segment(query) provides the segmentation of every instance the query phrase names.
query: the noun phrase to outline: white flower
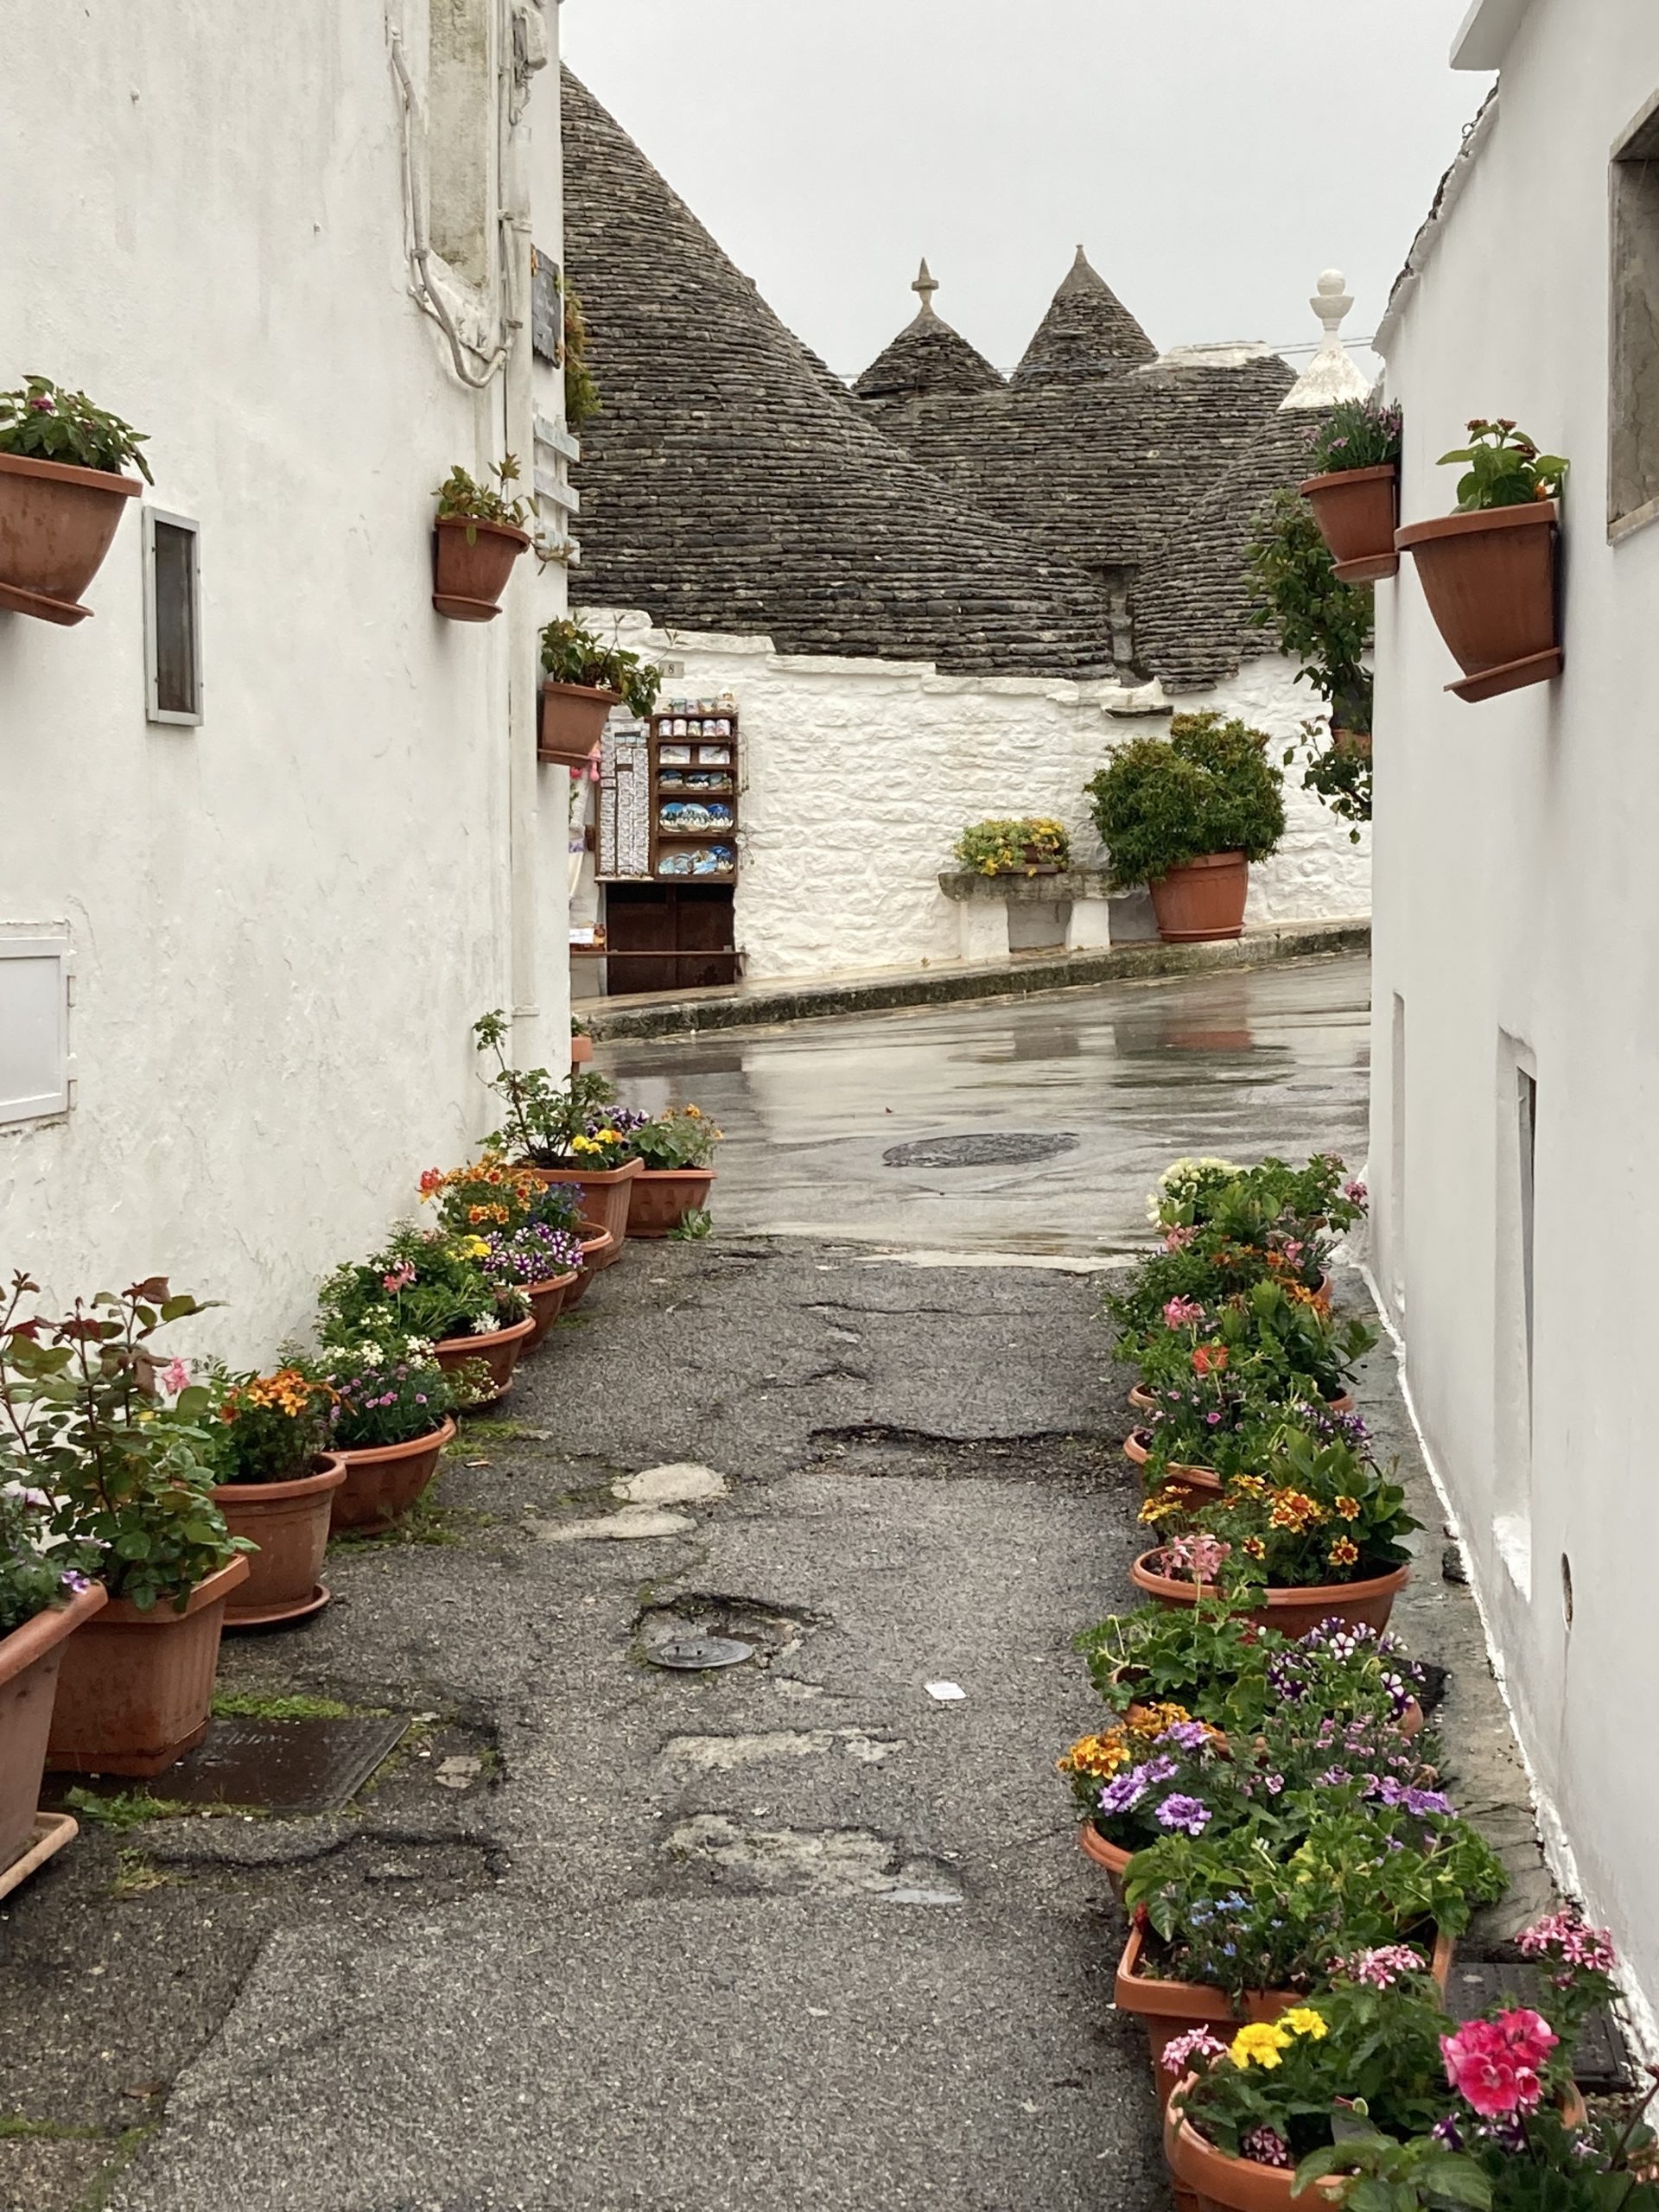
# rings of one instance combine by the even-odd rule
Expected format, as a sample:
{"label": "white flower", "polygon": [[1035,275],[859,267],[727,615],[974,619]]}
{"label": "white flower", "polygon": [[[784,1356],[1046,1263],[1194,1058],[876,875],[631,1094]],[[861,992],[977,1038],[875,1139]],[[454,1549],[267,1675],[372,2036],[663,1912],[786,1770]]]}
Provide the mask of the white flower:
{"label": "white flower", "polygon": [[499,1325],[498,1316],[491,1310],[472,1316],[471,1325],[473,1332],[479,1335],[494,1334]]}
{"label": "white flower", "polygon": [[410,1335],[404,1341],[406,1353],[410,1359],[419,1361],[429,1360],[432,1354],[432,1339],[415,1335]]}
{"label": "white flower", "polygon": [[372,1369],[378,1368],[383,1363],[384,1356],[382,1349],[378,1344],[369,1341],[361,1344],[359,1349],[359,1356],[363,1364]]}

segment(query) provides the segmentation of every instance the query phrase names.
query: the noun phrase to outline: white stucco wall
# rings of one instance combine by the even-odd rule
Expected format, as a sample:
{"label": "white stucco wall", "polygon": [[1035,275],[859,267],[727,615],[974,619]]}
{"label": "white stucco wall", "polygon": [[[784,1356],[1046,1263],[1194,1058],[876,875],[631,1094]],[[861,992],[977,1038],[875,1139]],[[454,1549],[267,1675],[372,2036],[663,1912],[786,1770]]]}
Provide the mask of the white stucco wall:
{"label": "white stucco wall", "polygon": [[[1378,599],[1373,1180],[1379,1279],[1405,1329],[1410,1383],[1426,1439],[1456,1507],[1559,1868],[1613,1929],[1649,2000],[1659,1999],[1659,1898],[1652,1844],[1659,1826],[1659,1616],[1652,1597],[1659,1515],[1642,1384],[1651,1366],[1651,1313],[1643,1271],[1659,1219],[1651,1161],[1659,1066],[1653,1020],[1659,927],[1651,825],[1659,816],[1652,642],[1659,588],[1659,530],[1611,544],[1606,535],[1609,152],[1659,86],[1659,19],[1644,0],[1532,0],[1503,70],[1501,98],[1387,345],[1389,391],[1406,410],[1402,513],[1415,520],[1454,505],[1454,472],[1433,465],[1471,416],[1508,415],[1574,465],[1566,510],[1563,678],[1471,708],[1441,689],[1459,673],[1433,626],[1410,563]],[[1529,1447],[1515,1069],[1535,1069],[1538,1107]]]}
{"label": "white stucco wall", "polygon": [[[509,442],[502,376],[477,395],[454,379],[441,333],[410,298],[399,122],[382,10],[302,0],[248,17],[213,0],[174,0],[165,28],[124,0],[88,0],[68,34],[55,0],[13,0],[0,86],[6,219],[0,229],[0,388],[36,369],[87,392],[148,432],[156,505],[200,521],[206,719],[198,729],[146,722],[138,501],[88,595],[96,618],[72,629],[0,613],[0,926],[67,922],[75,946],[77,1103],[64,1120],[0,1133],[0,1268],[26,1268],[60,1296],[157,1273],[226,1304],[195,1341],[253,1362],[308,1317],[316,1278],[413,1207],[419,1170],[458,1155],[490,1124],[467,1029],[484,1007],[518,1005],[525,1045],[562,1065],[568,1021],[564,773],[533,768],[531,631],[564,602],[563,571],[518,563],[512,613],[481,627],[443,621],[430,607],[432,489],[456,460],[480,476]],[[556,65],[539,77],[520,138],[537,244],[560,248]],[[518,410],[558,410],[558,378],[520,372]],[[416,73],[424,72],[425,0],[397,7]]]}
{"label": "white stucco wall", "polygon": [[[1066,823],[1078,862],[1090,865],[1101,853],[1084,789],[1114,742],[1168,728],[1166,718],[1122,711],[1133,696],[1111,684],[942,677],[928,664],[779,655],[766,639],[654,631],[641,613],[584,611],[584,618],[683,671],[665,680],[664,696],[736,696],[744,759],[736,932],[751,979],[950,963],[960,957],[957,911],[938,887],[963,826],[988,817],[1044,815]],[[1251,873],[1250,923],[1362,916],[1369,910],[1368,832],[1357,847],[1314,796],[1301,791],[1298,769],[1287,774],[1287,836],[1279,855]],[[1317,703],[1282,658],[1250,661],[1228,685],[1173,700],[1177,712],[1213,706],[1243,716],[1288,746]]]}

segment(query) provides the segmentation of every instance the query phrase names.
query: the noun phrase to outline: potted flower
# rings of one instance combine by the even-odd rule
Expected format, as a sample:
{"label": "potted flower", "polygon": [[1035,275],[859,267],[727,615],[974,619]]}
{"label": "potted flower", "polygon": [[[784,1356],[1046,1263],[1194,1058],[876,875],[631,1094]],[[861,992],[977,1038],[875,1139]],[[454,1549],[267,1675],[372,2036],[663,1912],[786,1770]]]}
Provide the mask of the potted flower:
{"label": "potted flower", "polygon": [[68,391],[40,375],[29,375],[22,388],[0,394],[0,607],[67,626],[83,620],[93,611],[79,601],[103,563],[128,500],[143,489],[139,479],[124,473],[126,463],[136,465],[145,482],[154,480],[140,448],[144,435],[92,404],[84,393]]}
{"label": "potted flower", "polygon": [[1313,452],[1314,472],[1299,487],[1309,503],[1334,560],[1335,576],[1349,585],[1395,575],[1400,563],[1395,543],[1402,422],[1400,408],[1368,398],[1339,403],[1332,410]]}
{"label": "potted flower", "polygon": [[478,1051],[493,1052],[497,1071],[488,1081],[507,1108],[506,1125],[487,1141],[543,1180],[575,1185],[582,1219],[609,1233],[613,1245],[593,1254],[586,1264],[601,1268],[619,1258],[627,1235],[632,1182],[644,1173],[645,1162],[631,1148],[630,1138],[651,1118],[639,1111],[616,1108],[614,1087],[603,1077],[573,1069],[556,1084],[545,1069],[517,1070],[505,1058],[506,1019],[499,1008],[481,1017],[473,1027]]}
{"label": "potted flower", "polygon": [[330,1533],[378,1534],[390,1526],[424,1493],[435,1473],[440,1455],[456,1433],[454,1411],[493,1391],[493,1379],[481,1360],[449,1373],[437,1364],[429,1339],[411,1336],[383,1342],[367,1337],[354,1344],[327,1344],[301,1365],[332,1395],[330,1447],[343,1465],[345,1478],[331,1500]]}
{"label": "potted flower", "polygon": [[987,820],[964,828],[954,847],[955,856],[969,869],[986,876],[1052,874],[1069,866],[1071,853],[1069,833],[1062,823],[1046,817]]}
{"label": "potted flower", "polygon": [[574,1068],[589,1065],[593,1059],[594,1042],[591,1028],[580,1016],[572,1015],[570,1023],[571,1035],[571,1064]]}
{"label": "potted flower", "polygon": [[484,1237],[402,1224],[397,1228],[383,1249],[365,1262],[343,1265],[327,1279],[319,1293],[322,1342],[326,1347],[418,1338],[431,1344],[434,1359],[443,1370],[456,1375],[480,1361],[488,1371],[488,1386],[470,1402],[479,1407],[504,1396],[533,1325],[523,1293],[493,1282],[482,1266],[490,1255]]}
{"label": "potted flower", "polygon": [[492,621],[500,611],[499,601],[518,558],[532,542],[523,524],[531,512],[524,500],[509,492],[520,474],[516,458],[510,454],[491,468],[501,489],[480,484],[458,463],[436,491],[437,508],[434,535],[434,607],[448,619],[472,622]]}
{"label": "potted flower", "polygon": [[538,756],[542,760],[579,770],[595,758],[610,709],[626,702],[631,714],[642,720],[650,715],[660,689],[663,671],[632,652],[604,645],[580,622],[569,617],[552,620],[541,631],[542,702]]}
{"label": "potted flower", "polygon": [[573,1186],[548,1180],[531,1167],[511,1166],[499,1153],[486,1151],[479,1161],[454,1171],[428,1170],[419,1179],[423,1203],[435,1203],[444,1226],[455,1235],[481,1237],[487,1249],[479,1263],[493,1284],[521,1292],[529,1303],[532,1328],[523,1351],[535,1351],[550,1331],[583,1264],[578,1201]]}
{"label": "potted flower", "polygon": [[1559,456],[1542,454],[1511,419],[1472,419],[1469,425],[1471,443],[1442,456],[1442,464],[1465,466],[1453,514],[1405,526],[1396,532],[1395,545],[1414,556],[1427,603],[1442,637],[1465,675],[1446,688],[1472,703],[1557,676],[1563,667],[1557,607],[1557,544],[1560,497],[1568,464]]}
{"label": "potted flower", "polygon": [[629,1141],[633,1155],[643,1162],[643,1172],[629,1188],[628,1232],[630,1236],[657,1240],[671,1235],[691,1212],[705,1210],[715,1172],[710,1163],[723,1133],[694,1103],[653,1116],[631,1132]]}
{"label": "potted flower", "polygon": [[580,1269],[575,1281],[566,1291],[563,1310],[567,1312],[576,1306],[585,1297],[594,1279],[616,1257],[618,1247],[613,1233],[600,1222],[586,1218],[579,1223],[577,1231],[580,1242]]}
{"label": "potted flower", "polygon": [[250,1578],[227,1605],[225,1625],[230,1629],[264,1626],[308,1617],[327,1606],[331,1594],[318,1580],[330,1529],[334,1497],[346,1480],[346,1466],[329,1448],[334,1400],[327,1387],[295,1364],[285,1364],[269,1375],[213,1373],[209,1384],[214,1394],[214,1499],[232,1536],[248,1539],[256,1548],[250,1556]]}
{"label": "potted flower", "polygon": [[1101,837],[1109,849],[1111,883],[1118,889],[1146,883],[1151,893],[1160,937],[1166,942],[1212,941],[1242,935],[1249,865],[1274,852],[1285,829],[1281,772],[1268,761],[1268,738],[1239,721],[1208,712],[1173,716],[1168,739],[1141,738],[1119,747],[1088,785]]}
{"label": "potted flower", "polygon": [[1245,1362],[1230,1365],[1224,1344],[1196,1344],[1191,1355],[1194,1370],[1184,1389],[1173,1382],[1156,1393],[1149,1421],[1124,1440],[1125,1456],[1141,1469],[1148,1491],[1179,1491],[1190,1511],[1220,1499],[1229,1482],[1268,1462],[1293,1431],[1323,1441],[1338,1438],[1363,1456],[1369,1446],[1369,1430],[1358,1415],[1302,1397],[1277,1397]]}
{"label": "potted flower", "polygon": [[74,1631],[107,1603],[107,1592],[75,1563],[83,1554],[50,1543],[50,1500],[43,1492],[8,1484],[0,1487],[0,1897],[74,1834],[75,1823],[67,1817],[42,1825],[37,1809],[63,1646]]}
{"label": "potted flower", "polygon": [[1254,1618],[1294,1637],[1333,1617],[1383,1630],[1396,1595],[1410,1577],[1409,1554],[1402,1538],[1421,1525],[1407,1512],[1403,1490],[1345,1434],[1321,1437],[1287,1426],[1275,1438],[1258,1471],[1235,1475],[1218,1497],[1193,1507],[1179,1493],[1154,1491],[1141,1508],[1140,1520],[1163,1533],[1165,1541],[1135,1563],[1131,1576],[1137,1587],[1163,1604],[1191,1605],[1223,1574],[1230,1586],[1251,1586]]}
{"label": "potted flower", "polygon": [[246,1541],[231,1536],[214,1500],[210,1392],[191,1382],[181,1362],[162,1370],[150,1345],[160,1328],[202,1309],[158,1277],[73,1305],[57,1316],[25,1307],[40,1287],[20,1273],[0,1313],[0,1477],[50,1498],[50,1531],[105,1588],[108,1600],[63,1646],[47,1759],[48,1769],[145,1777],[160,1773],[199,1741],[207,1729],[225,1607],[249,1573]]}

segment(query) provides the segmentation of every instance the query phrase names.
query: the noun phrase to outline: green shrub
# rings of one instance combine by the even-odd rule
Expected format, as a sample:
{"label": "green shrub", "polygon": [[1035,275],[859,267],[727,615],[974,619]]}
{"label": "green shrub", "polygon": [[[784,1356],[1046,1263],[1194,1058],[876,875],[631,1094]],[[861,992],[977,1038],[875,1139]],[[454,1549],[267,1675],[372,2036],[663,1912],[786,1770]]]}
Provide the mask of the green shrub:
{"label": "green shrub", "polygon": [[1167,741],[1148,736],[1121,747],[1087,786],[1101,837],[1109,849],[1111,882],[1119,888],[1155,880],[1175,867],[1213,853],[1240,850],[1253,862],[1274,852],[1285,830],[1281,773],[1267,760],[1268,737],[1241,721],[1210,711],[1174,716]]}

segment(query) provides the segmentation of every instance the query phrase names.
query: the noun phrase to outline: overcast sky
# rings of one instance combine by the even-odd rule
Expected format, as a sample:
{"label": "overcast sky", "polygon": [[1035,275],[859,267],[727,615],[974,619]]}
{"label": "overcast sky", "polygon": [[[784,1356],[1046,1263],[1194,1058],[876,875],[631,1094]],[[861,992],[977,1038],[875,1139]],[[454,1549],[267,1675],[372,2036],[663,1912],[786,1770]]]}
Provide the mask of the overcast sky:
{"label": "overcast sky", "polygon": [[[925,252],[940,284],[937,309],[1002,368],[1017,361],[1078,244],[1160,346],[1243,338],[1282,345],[1318,334],[1306,302],[1321,268],[1341,267],[1357,299],[1347,334],[1370,334],[1435,186],[1491,81],[1446,66],[1466,0],[563,0],[563,54],[790,325],[842,374],[858,372],[913,314],[916,261]],[[664,341],[696,345],[695,302],[691,319]]]}

